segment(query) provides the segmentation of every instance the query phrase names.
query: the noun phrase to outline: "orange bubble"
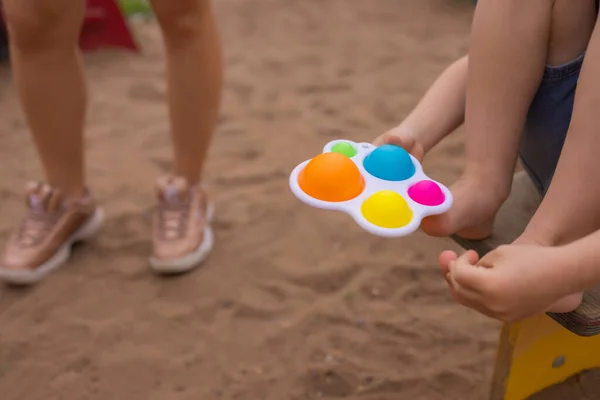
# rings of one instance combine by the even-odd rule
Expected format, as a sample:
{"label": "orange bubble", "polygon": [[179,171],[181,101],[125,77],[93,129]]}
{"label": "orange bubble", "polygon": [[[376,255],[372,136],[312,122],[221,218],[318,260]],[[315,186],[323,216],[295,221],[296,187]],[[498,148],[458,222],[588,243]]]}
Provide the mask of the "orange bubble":
{"label": "orange bubble", "polygon": [[353,199],[359,195],[364,189],[364,181],[356,164],[346,156],[338,153],[329,152],[321,154],[309,161],[298,177],[298,182],[301,189],[310,196],[320,200],[331,202],[341,202]]}

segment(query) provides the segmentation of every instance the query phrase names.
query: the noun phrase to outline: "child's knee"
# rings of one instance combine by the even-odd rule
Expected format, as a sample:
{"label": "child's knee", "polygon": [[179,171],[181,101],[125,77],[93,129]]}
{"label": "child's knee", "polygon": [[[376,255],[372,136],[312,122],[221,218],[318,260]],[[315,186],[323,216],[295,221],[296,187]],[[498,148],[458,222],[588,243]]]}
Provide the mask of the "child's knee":
{"label": "child's knee", "polygon": [[[75,15],[68,11],[62,10],[60,6],[59,8],[42,6],[38,7],[12,7],[8,6],[4,11],[6,23],[9,33],[11,44],[22,51],[39,51],[51,48],[72,46],[77,43],[81,20],[79,19],[72,20]],[[33,2],[33,4],[42,4],[39,2]]]}
{"label": "child's knee", "polygon": [[152,0],[152,4],[161,28],[167,39],[180,40],[184,40],[187,38],[194,37],[201,28],[207,17],[210,17],[210,0]]}

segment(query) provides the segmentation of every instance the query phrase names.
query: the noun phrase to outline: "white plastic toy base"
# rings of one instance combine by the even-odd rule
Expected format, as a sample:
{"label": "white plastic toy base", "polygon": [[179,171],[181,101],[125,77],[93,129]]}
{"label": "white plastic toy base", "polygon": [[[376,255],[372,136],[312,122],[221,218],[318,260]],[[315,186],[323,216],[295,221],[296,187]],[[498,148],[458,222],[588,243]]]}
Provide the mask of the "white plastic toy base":
{"label": "white plastic toy base", "polygon": [[[311,197],[302,190],[298,183],[298,176],[310,160],[301,163],[292,171],[289,181],[290,187],[295,196],[303,202],[313,207],[335,211],[341,211],[350,215],[365,230],[375,235],[385,237],[397,237],[409,235],[418,229],[423,218],[433,215],[441,214],[449,210],[452,205],[453,199],[451,193],[447,187],[425,175],[419,161],[411,155],[412,160],[415,167],[415,174],[407,180],[401,181],[388,181],[377,178],[367,172],[363,165],[363,160],[377,147],[369,143],[358,143],[348,140],[335,140],[324,146],[323,153],[331,152],[332,147],[341,142],[352,144],[358,152],[351,159],[357,166],[365,181],[365,187],[362,193],[354,199],[342,202],[328,202]],[[361,207],[364,201],[377,192],[390,189],[403,197],[412,211],[414,217],[408,224],[399,228],[385,228],[373,224],[364,217],[361,211]],[[422,180],[429,180],[438,184],[445,197],[444,203],[436,206],[426,206],[413,201],[408,194],[409,188]]]}

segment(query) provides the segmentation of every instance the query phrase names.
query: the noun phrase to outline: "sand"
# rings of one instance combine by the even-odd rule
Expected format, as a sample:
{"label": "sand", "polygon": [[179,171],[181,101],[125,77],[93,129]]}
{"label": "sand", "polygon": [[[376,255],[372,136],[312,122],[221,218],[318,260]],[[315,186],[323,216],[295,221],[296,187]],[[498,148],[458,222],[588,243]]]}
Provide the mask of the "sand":
{"label": "sand", "polygon": [[[147,261],[154,177],[170,168],[162,44],[155,23],[136,23],[134,28],[144,50],[142,55],[105,51],[85,56],[92,94],[87,133],[89,183],[108,211],[109,219],[100,237],[79,248],[66,266],[31,291],[0,287],[0,391],[2,400],[284,400],[327,399],[376,400],[479,400],[487,394],[499,324],[453,303],[436,268],[436,257],[442,249],[458,249],[450,240],[430,238],[421,233],[400,239],[383,239],[365,233],[346,215],[313,209],[296,200],[287,187],[288,174],[297,163],[316,155],[327,141],[340,137],[366,142],[401,121],[443,67],[465,53],[473,4],[457,0],[218,0],[217,7],[223,33],[227,73],[222,113],[206,173],[217,207],[215,231],[218,242],[212,256],[201,269],[178,279],[161,279],[148,272]],[[0,70],[0,212],[0,245],[22,214],[23,182],[42,175],[6,69]],[[461,132],[443,142],[427,159],[424,167],[434,178],[449,184],[459,175],[464,160]]]}

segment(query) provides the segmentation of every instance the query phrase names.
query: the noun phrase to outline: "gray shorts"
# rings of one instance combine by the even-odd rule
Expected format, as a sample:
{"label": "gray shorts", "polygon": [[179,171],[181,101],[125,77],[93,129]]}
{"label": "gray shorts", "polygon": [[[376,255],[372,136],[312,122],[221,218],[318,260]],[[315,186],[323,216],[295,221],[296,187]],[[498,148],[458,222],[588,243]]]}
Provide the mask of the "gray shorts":
{"label": "gray shorts", "polygon": [[552,179],[568,130],[572,114],[575,93],[584,55],[583,53],[576,59],[566,64],[559,66],[547,66],[541,83],[529,109],[519,153],[521,162],[529,175],[542,194],[546,192]]}

